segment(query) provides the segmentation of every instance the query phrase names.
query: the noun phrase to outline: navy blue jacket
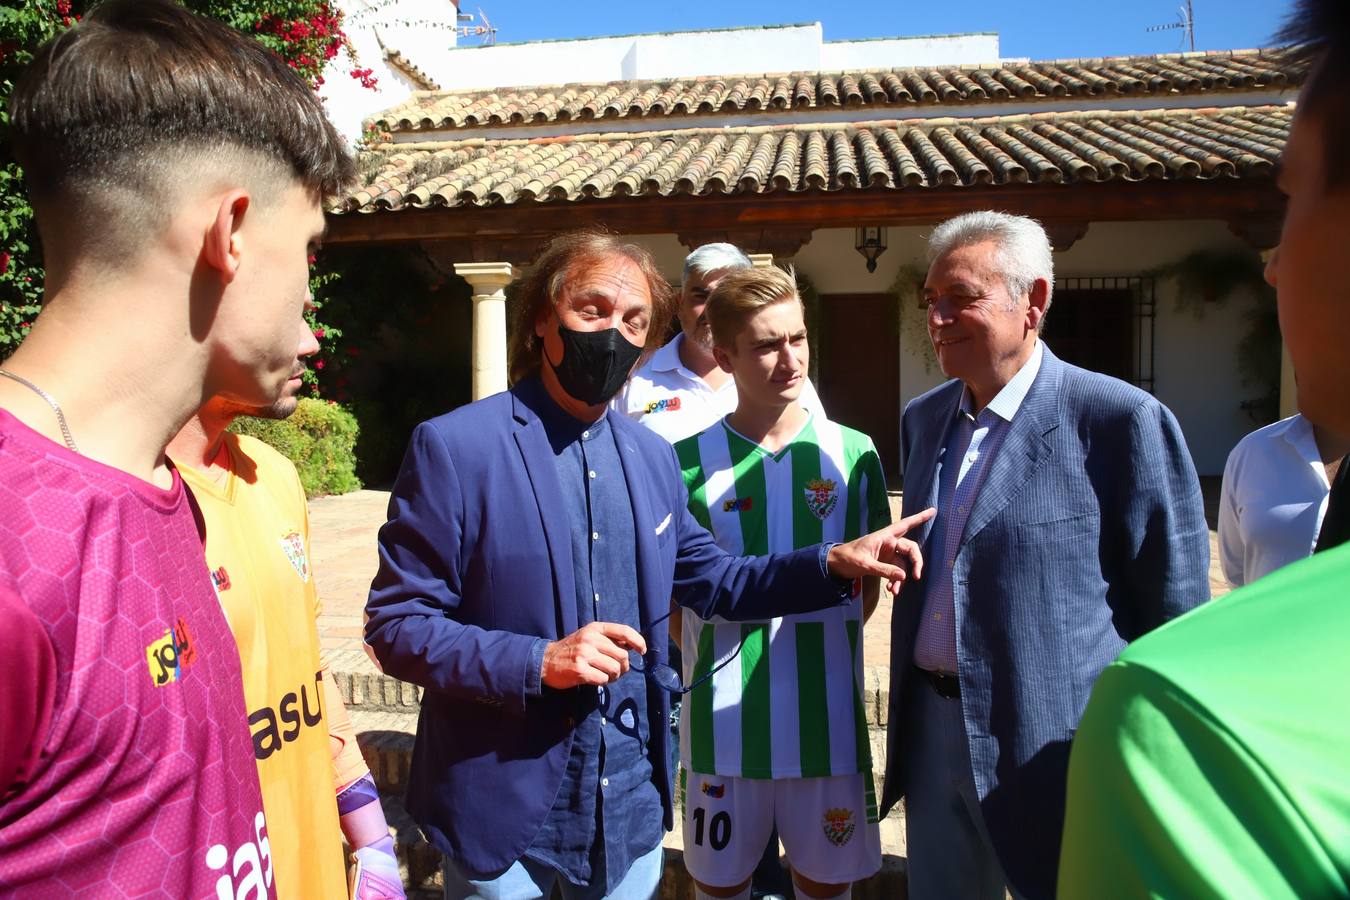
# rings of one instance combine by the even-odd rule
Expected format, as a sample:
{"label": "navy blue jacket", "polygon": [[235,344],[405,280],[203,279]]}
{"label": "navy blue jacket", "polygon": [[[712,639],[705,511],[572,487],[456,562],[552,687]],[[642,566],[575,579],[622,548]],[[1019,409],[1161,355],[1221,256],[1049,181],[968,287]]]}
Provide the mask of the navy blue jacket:
{"label": "navy blue jacket", "polygon": [[[414,433],[391,496],[388,520],[379,533],[380,566],[367,603],[366,639],[388,674],[424,687],[406,808],[431,842],[471,878],[495,878],[517,861],[533,841],[557,792],[569,752],[580,692],[545,689],[534,697],[527,690],[530,650],[537,638],[560,639],[578,629],[568,520],[548,438],[538,416],[515,391],[508,390],[421,424]],[[723,553],[687,510],[687,495],[671,445],[648,429],[608,412],[633,507],[640,615],[644,628],[667,613],[671,597],[703,617],[755,619],[806,611],[841,602],[841,584],[824,574],[817,546],[775,557],[737,558]],[[666,829],[672,824],[667,693],[647,682],[652,774],[662,798]],[[646,637],[655,659],[665,661],[665,625]]]}
{"label": "navy blue jacket", "polygon": [[[961,699],[974,780],[990,836],[1013,889],[1030,898],[1054,896],[1070,744],[1096,678],[1129,642],[1208,599],[1209,542],[1198,478],[1176,419],[1157,399],[1125,382],[1064,363],[1045,348],[1041,368],[988,470],[955,553],[953,580]],[[910,402],[902,417],[903,514],[911,515],[937,502],[937,463],[964,388],[960,381],[950,381]],[[913,671],[913,652],[923,598],[921,582],[903,588],[892,616],[891,677],[887,764],[882,814],[902,796],[907,754],[904,707],[923,686]],[[940,563],[929,556],[934,519],[910,536],[922,545],[927,568]]]}

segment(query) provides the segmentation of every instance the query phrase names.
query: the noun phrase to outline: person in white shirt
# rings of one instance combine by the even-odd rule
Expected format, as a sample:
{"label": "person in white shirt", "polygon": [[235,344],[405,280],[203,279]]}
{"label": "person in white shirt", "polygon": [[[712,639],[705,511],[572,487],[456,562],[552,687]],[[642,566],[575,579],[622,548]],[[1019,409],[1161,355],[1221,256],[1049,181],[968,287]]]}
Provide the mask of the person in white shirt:
{"label": "person in white shirt", "polygon": [[[736,386],[730,374],[720,369],[713,355],[711,331],[704,313],[709,296],[720,280],[732,271],[751,268],[753,264],[746,254],[730,243],[713,243],[700,246],[685,258],[677,316],[682,330],[641,365],[611,404],[613,408],[648,427],[672,443],[702,431],[737,408]],[[805,410],[824,415],[816,390],[808,378],[799,400]]]}
{"label": "person in white shirt", "polygon": [[1331,482],[1350,447],[1350,443],[1297,414],[1249,433],[1237,444],[1228,457],[1223,477],[1218,525],[1218,549],[1224,577],[1235,587],[1240,587],[1286,565],[1312,555],[1327,508]]}

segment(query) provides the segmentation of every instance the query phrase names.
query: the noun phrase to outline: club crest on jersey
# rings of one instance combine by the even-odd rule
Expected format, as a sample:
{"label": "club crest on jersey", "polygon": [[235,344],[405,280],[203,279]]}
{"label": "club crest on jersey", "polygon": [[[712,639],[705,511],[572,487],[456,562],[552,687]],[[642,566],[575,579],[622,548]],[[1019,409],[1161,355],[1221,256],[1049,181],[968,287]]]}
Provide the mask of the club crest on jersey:
{"label": "club crest on jersey", "polygon": [[647,414],[653,414],[666,411],[678,411],[681,407],[681,399],[677,396],[655,400],[647,404],[643,411]]}
{"label": "club crest on jersey", "polygon": [[178,680],[184,669],[196,662],[195,642],[186,622],[179,617],[175,626],[166,630],[164,634],[146,647],[147,665],[155,687],[161,687]]}
{"label": "club crest on jersey", "polygon": [[280,539],[281,546],[287,557],[301,578],[303,582],[307,583],[310,576],[310,570],[302,536],[297,532],[293,531]]}
{"label": "club crest on jersey", "polygon": [[856,819],[854,811],[846,808],[830,808],[823,814],[822,825],[825,836],[833,844],[838,847],[843,847],[852,837],[856,828]]}
{"label": "club crest on jersey", "polygon": [[722,507],[724,512],[731,512],[748,511],[753,508],[753,497],[745,497],[743,498],[730,498],[724,501]]}
{"label": "club crest on jersey", "polygon": [[705,795],[713,799],[722,799],[725,794],[725,784],[714,784],[704,781],[701,785],[701,792]]}
{"label": "club crest on jersey", "polygon": [[816,478],[808,481],[803,491],[808,509],[820,520],[826,519],[837,505],[838,498],[837,485],[835,481],[831,479]]}

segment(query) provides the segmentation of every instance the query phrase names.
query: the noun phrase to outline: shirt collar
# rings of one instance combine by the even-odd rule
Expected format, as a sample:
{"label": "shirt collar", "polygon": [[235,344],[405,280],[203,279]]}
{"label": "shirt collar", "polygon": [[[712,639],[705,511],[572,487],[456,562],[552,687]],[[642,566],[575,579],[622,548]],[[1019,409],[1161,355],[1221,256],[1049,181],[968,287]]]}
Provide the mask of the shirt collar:
{"label": "shirt collar", "polygon": [[680,370],[684,368],[679,355],[679,347],[684,338],[684,333],[680,332],[670,341],[657,350],[652,356],[651,363],[653,370],[664,372]]}
{"label": "shirt collar", "polygon": [[[1020,369],[989,403],[985,409],[1010,423],[1024,401],[1039,371],[1043,356],[1043,345],[1038,337],[1034,345],[1032,353]],[[974,403],[969,387],[964,387],[960,407],[962,413],[975,418],[973,411]]]}
{"label": "shirt collar", "polygon": [[1322,465],[1321,454],[1310,422],[1302,414],[1297,413],[1282,422],[1282,436],[1304,460],[1319,466]]}
{"label": "shirt collar", "polygon": [[588,424],[577,419],[567,412],[554,401],[538,376],[532,376],[518,383],[516,391],[539,418],[556,453],[578,439],[589,439],[603,434],[606,426],[606,420],[603,414],[597,422]]}

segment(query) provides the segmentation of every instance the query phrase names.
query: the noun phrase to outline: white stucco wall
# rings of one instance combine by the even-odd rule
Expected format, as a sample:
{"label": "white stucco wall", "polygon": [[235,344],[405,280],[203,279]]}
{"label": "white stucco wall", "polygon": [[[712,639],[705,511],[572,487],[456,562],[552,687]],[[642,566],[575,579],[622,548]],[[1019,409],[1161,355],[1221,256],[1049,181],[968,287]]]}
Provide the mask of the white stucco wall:
{"label": "white stucco wall", "polygon": [[999,35],[993,32],[964,34],[885,38],[856,41],[833,41],[822,44],[820,56],[820,69],[827,71],[837,71],[917,66],[992,63],[999,61]]}
{"label": "white stucco wall", "polygon": [[[411,95],[416,86],[386,62],[380,41],[388,48],[398,50],[427,74],[431,74],[420,60],[440,58],[456,46],[457,11],[451,0],[394,0],[386,6],[367,0],[337,0],[337,5],[344,13],[344,29],[357,56],[355,63],[344,53],[328,63],[319,93],[335,126],[353,143],[360,138],[362,122],[375,113],[400,104]],[[374,89],[365,88],[350,72],[356,69],[370,68],[377,84]]]}
{"label": "white stucco wall", "polygon": [[[1258,425],[1238,405],[1257,391],[1242,384],[1236,347],[1247,331],[1246,315],[1252,307],[1251,297],[1235,296],[1222,303],[1207,305],[1202,318],[1177,308],[1178,287],[1172,279],[1157,282],[1154,361],[1155,395],[1177,415],[1200,475],[1220,475],[1227,455],[1237,440]],[[1055,256],[1059,276],[1107,275],[1136,276],[1201,248],[1246,248],[1221,222],[1177,222],[1097,223],[1068,251]],[[888,228],[888,250],[880,257],[876,274],[867,273],[863,257],[854,250],[854,231],[846,229],[821,230],[792,260],[809,277],[821,294],[888,291],[901,265],[922,262],[924,239],[930,228],[894,228]],[[900,392],[902,404],[945,380],[937,366],[925,367],[926,355],[916,349],[922,345],[902,335],[898,339]],[[902,327],[922,328],[922,318],[902,310]]]}
{"label": "white stucco wall", "polygon": [[347,31],[359,58],[359,67],[373,69],[379,85],[375,91],[365,89],[349,75],[353,65],[343,56],[331,63],[322,92],[334,121],[352,140],[359,136],[361,121],[408,98],[414,87],[385,62],[375,31],[388,49],[395,49],[446,90],[467,90],[575,83],[796,71],[838,71],[849,69],[991,62],[998,61],[998,35],[991,33],[825,42],[820,23],[605,37],[482,46],[470,38],[456,48],[454,6],[446,0],[398,0],[387,6],[373,4],[371,0],[338,0],[347,15]]}

